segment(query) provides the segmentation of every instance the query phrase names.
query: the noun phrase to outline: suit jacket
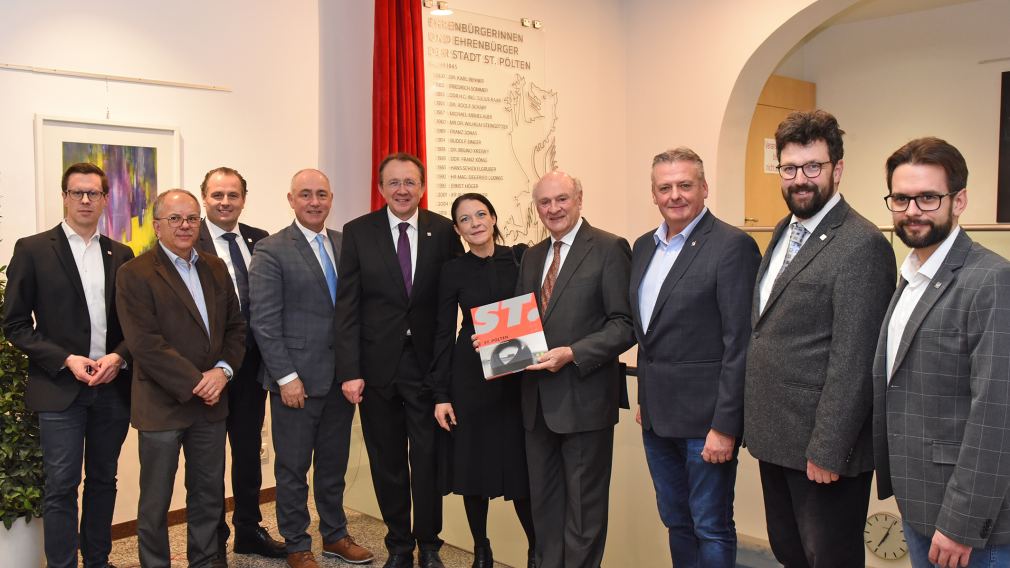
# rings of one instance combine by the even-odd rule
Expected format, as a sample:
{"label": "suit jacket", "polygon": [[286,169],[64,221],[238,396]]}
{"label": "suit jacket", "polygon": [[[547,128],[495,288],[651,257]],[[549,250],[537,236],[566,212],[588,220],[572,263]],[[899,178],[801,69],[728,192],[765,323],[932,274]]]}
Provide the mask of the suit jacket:
{"label": "suit jacket", "polygon": [[181,277],[160,244],[123,266],[117,277],[117,304],[127,344],[134,358],[134,380],[131,415],[131,423],[140,431],[183,430],[198,420],[216,421],[225,419],[228,413],[227,388],[215,406],[207,406],[202,399],[193,395],[192,391],[202,378],[202,373],[213,368],[218,361],[224,360],[234,369],[238,369],[244,355],[246,326],[227,268],[223,261],[208,253],[200,254],[196,267],[204,294],[210,330],[206,330],[196,304]]}
{"label": "suit jacket", "polygon": [[[774,284],[764,312],[760,314],[760,284],[755,289],[752,312],[753,331],[746,364],[745,407],[745,442],[754,458],[804,472],[808,459],[823,468],[848,477],[873,470],[870,411],[872,403],[872,364],[876,337],[889,299],[894,290],[896,266],[893,249],[876,227],[856,212],[843,199],[828,212]],[[779,222],[758,273],[758,284],[766,272],[774,247],[787,231],[790,216]]]}
{"label": "suit jacket", "polygon": [[887,328],[894,306],[906,283],[904,279],[893,297],[880,331],[873,371],[873,431],[878,493],[882,499],[895,494],[903,519],[921,533],[932,537],[934,527],[958,542],[975,548],[1010,543],[1010,436],[1007,431],[1010,423],[1010,262],[972,241],[963,230],[912,312],[899,344],[889,386],[886,377]]}
{"label": "suit jacket", "polygon": [[[250,267],[251,327],[263,357],[261,379],[265,387],[274,392],[280,392],[276,380],[296,372],[308,396],[321,397],[328,393],[334,381],[335,354],[334,306],[324,274],[313,249],[298,226],[294,222],[279,232],[260,241]],[[342,237],[340,232],[326,229],[335,255],[334,268],[339,264]],[[338,280],[338,288],[343,284]]]}
{"label": "suit jacket", "polygon": [[745,361],[751,330],[751,307],[754,284],[761,256],[755,241],[744,232],[723,222],[707,211],[695,227],[663,282],[646,333],[639,310],[639,289],[657,247],[652,230],[635,241],[632,258],[630,301],[638,344],[638,393],[643,427],[665,437],[704,438],[711,428],[740,439],[743,432],[743,406]]}
{"label": "suit jacket", "polygon": [[435,213],[422,209],[418,211],[418,237],[416,266],[412,276],[412,294],[407,296],[392,237],[386,207],[348,222],[345,226],[339,273],[340,283],[337,294],[337,328],[338,344],[336,377],[341,382],[356,378],[364,378],[367,385],[377,387],[388,385],[392,380],[409,330],[421,370],[426,371],[431,365],[437,316],[437,289],[442,263],[462,254],[463,248],[450,220]]}
{"label": "suit jacket", "polygon": [[516,294],[535,293],[548,347],[571,346],[575,361],[553,373],[546,371],[524,372],[522,380],[522,408],[525,429],[533,431],[539,399],[546,426],[553,432],[565,434],[605,429],[617,423],[619,402],[624,378],[617,357],[634,344],[634,332],[628,294],[631,250],[625,239],[593,227],[584,220],[558,274],[548,307],[544,311],[541,296],[542,277],[551,239],[546,239],[530,248],[522,258]]}
{"label": "suit jacket", "polygon": [[[246,381],[251,380],[260,381],[260,352],[255,340],[255,336],[250,329],[246,332],[246,350],[241,367],[234,369],[235,373],[234,380]],[[269,235],[267,231],[244,224],[239,222],[238,228],[242,238],[245,242],[252,255],[258,242]],[[217,251],[207,225],[208,221],[204,219],[200,225],[199,236],[195,246],[201,253],[205,252],[217,256]]]}
{"label": "suit jacket", "polygon": [[[29,376],[26,391],[26,406],[33,411],[61,411],[70,406],[83,386],[63,364],[70,354],[89,356],[91,340],[91,323],[81,278],[66,235],[60,224],[53,229],[17,240],[7,272],[7,281],[4,301],[3,328],[8,340],[29,356]],[[99,239],[105,274],[105,305],[107,322],[106,353],[118,353],[129,364],[130,355],[124,342],[115,303],[115,276],[120,266],[135,256],[130,248],[101,235]],[[130,364],[112,382],[128,404],[130,396]]]}

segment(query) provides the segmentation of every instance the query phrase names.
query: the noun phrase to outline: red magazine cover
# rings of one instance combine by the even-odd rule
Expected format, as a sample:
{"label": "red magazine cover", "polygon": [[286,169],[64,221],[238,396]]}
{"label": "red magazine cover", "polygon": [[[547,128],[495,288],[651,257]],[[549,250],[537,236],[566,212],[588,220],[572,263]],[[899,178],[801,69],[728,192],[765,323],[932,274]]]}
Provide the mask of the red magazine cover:
{"label": "red magazine cover", "polygon": [[534,293],[523,295],[473,308],[471,312],[477,338],[484,375],[486,379],[492,379],[521,371],[527,366],[536,363],[539,356],[548,350]]}

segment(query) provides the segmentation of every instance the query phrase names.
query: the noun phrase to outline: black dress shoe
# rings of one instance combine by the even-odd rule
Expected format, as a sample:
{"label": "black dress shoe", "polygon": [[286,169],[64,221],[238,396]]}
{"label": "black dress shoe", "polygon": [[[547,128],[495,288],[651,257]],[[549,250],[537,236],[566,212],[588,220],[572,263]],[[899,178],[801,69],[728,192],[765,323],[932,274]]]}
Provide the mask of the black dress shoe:
{"label": "black dress shoe", "polygon": [[481,546],[476,546],[474,550],[474,560],[471,568],[493,568],[493,557],[491,549],[489,545],[483,545]]}
{"label": "black dress shoe", "polygon": [[419,555],[418,564],[419,568],[446,568],[440,558],[437,550],[421,550]]}
{"label": "black dress shoe", "polygon": [[255,530],[250,532],[236,530],[233,549],[235,553],[242,554],[255,554],[270,558],[286,558],[287,555],[285,543],[276,540],[269,534],[265,528],[257,526]]}
{"label": "black dress shoe", "polygon": [[382,568],[413,568],[413,562],[414,558],[412,553],[391,553]]}

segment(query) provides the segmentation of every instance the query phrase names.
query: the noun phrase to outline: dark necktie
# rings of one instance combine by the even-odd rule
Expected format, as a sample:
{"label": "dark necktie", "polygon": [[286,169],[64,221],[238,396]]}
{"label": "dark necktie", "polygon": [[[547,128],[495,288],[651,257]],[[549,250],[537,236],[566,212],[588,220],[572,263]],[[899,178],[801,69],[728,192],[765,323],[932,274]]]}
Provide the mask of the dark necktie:
{"label": "dark necktie", "polygon": [[399,234],[397,245],[397,254],[399,263],[405,286],[406,293],[409,299],[412,291],[412,272],[411,251],[409,238],[407,232],[410,224],[406,222],[402,222],[398,224]]}
{"label": "dark necktie", "polygon": [[555,284],[557,279],[561,261],[561,251],[562,241],[555,241],[553,245],[554,249],[553,259],[542,287],[541,297],[544,311],[546,312],[548,304],[551,298]]}
{"label": "dark necktie", "polygon": [[248,322],[250,316],[249,311],[249,289],[248,272],[244,258],[237,242],[238,235],[234,233],[229,232],[221,235],[228,243],[229,251],[234,272],[242,312]]}

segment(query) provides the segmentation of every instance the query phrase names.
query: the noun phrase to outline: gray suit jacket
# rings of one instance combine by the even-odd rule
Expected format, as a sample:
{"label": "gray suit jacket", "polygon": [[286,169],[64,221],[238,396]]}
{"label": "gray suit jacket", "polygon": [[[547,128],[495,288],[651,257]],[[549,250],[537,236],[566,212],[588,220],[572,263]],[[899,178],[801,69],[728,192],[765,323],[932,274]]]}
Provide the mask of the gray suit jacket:
{"label": "gray suit jacket", "polygon": [[755,241],[744,232],[719,220],[708,211],[693,230],[663,282],[646,333],[639,310],[639,289],[656,249],[653,230],[641,236],[633,248],[630,300],[638,343],[638,393],[643,427],[665,437],[704,438],[711,429],[739,438],[743,432],[743,401],[745,357],[750,336],[752,293],[761,256]]}
{"label": "gray suit jacket", "polygon": [[[312,248],[299,228],[293,223],[284,229],[259,241],[249,269],[251,327],[262,355],[261,377],[265,387],[274,392],[280,392],[275,381],[293,372],[301,378],[307,396],[318,397],[328,394],[334,380],[335,357],[334,344],[334,308],[323,272]],[[342,237],[340,232],[327,229],[334,253],[334,268],[339,264]]]}
{"label": "gray suit jacket", "polygon": [[895,293],[881,329],[874,364],[873,433],[879,497],[895,495],[904,520],[921,533],[931,537],[935,528],[958,542],[975,548],[1010,543],[1010,411],[1010,262],[977,244],[961,231],[943,263],[913,311],[899,343],[890,386],[886,379],[887,322],[906,282]]}
{"label": "gray suit jacket", "polygon": [[633,345],[634,335],[628,292],[630,265],[630,247],[625,239],[595,228],[584,221],[559,272],[548,309],[544,312],[540,296],[542,276],[550,242],[549,238],[531,247],[522,258],[517,286],[517,294],[536,293],[548,347],[571,346],[576,360],[554,373],[546,371],[525,372],[522,381],[522,408],[525,428],[533,430],[539,398],[546,426],[555,433],[572,433],[599,430],[616,425],[623,378],[617,357]]}
{"label": "gray suit jacket", "polygon": [[[872,401],[872,364],[877,332],[896,281],[896,264],[891,246],[876,227],[848,206],[844,199],[826,214],[787,268],[775,282],[763,314],[759,312],[760,284],[756,286],[753,304],[753,330],[748,353],[745,392],[745,442],[756,459],[805,472],[807,460],[840,475],[853,476],[873,469],[870,412]],[[790,216],[779,222],[758,273],[758,284],[767,270],[774,247],[787,231]]]}

